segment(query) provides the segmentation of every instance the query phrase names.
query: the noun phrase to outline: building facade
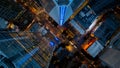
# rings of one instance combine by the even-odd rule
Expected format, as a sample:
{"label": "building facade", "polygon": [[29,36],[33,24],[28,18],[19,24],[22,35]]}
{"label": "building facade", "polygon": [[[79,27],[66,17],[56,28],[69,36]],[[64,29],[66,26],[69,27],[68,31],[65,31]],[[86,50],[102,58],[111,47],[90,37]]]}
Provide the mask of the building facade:
{"label": "building facade", "polygon": [[3,0],[5,1],[0,1],[0,17],[5,19],[6,20],[14,20],[14,18],[24,9],[19,5],[14,2],[15,1]]}
{"label": "building facade", "polygon": [[[32,59],[31,57],[38,51],[35,51],[39,49],[33,49],[35,48],[34,45],[34,41],[33,43],[32,39],[28,38],[28,36],[27,36],[23,33],[11,33],[3,32],[1,33],[0,34],[0,39],[1,37],[0,42],[0,53],[3,59],[1,59],[2,63],[1,61],[2,65],[0,65],[0,66],[7,67],[5,66],[10,67],[12,67],[9,65],[12,65],[13,68],[18,67],[24,67],[22,66],[26,67],[26,64],[27,66],[30,62],[30,64],[32,63],[36,64],[35,66],[38,66],[38,67],[39,68],[41,67],[37,65],[36,60]],[[29,55],[32,53],[33,53],[33,55]],[[27,64],[24,63],[28,62],[27,63]],[[20,61],[23,60],[25,61]],[[25,56],[25,60],[24,58]],[[30,57],[31,59],[30,61]]]}

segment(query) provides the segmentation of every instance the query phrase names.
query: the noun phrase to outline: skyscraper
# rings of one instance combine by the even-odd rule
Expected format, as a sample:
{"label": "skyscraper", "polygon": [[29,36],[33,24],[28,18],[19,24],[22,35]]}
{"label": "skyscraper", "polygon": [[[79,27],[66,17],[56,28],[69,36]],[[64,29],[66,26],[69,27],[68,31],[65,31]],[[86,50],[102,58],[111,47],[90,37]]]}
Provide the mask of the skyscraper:
{"label": "skyscraper", "polygon": [[84,0],[51,0],[53,1],[45,0],[44,1],[42,0],[41,1],[42,6],[43,6],[46,10],[49,14],[57,23],[58,24],[62,26],[70,17],[73,13],[74,12],[86,1]]}
{"label": "skyscraper", "polygon": [[12,0],[11,1],[9,0],[3,0],[5,1],[1,0],[0,3],[0,17],[5,19],[6,20],[13,20],[19,13],[20,12],[24,9],[19,5],[17,4]]}
{"label": "skyscraper", "polygon": [[[12,68],[17,67],[19,67],[26,66],[25,65],[26,61],[28,63],[36,63],[32,58],[31,61],[28,61],[36,52],[38,49],[38,48],[34,50],[34,47],[33,46],[35,45],[33,41],[32,43],[32,38],[31,40],[29,36],[29,39],[28,36],[25,36],[29,34],[27,33],[28,34],[20,33],[13,33],[4,32],[0,33],[0,55],[3,56],[1,60],[2,62],[1,61],[2,65],[0,66],[7,67],[14,67]],[[21,63],[21,65],[19,66],[19,63]],[[10,64],[7,63],[11,62],[10,63]],[[32,52],[32,56],[31,54]],[[22,60],[24,61],[21,61]],[[11,65],[13,66],[10,66]]]}

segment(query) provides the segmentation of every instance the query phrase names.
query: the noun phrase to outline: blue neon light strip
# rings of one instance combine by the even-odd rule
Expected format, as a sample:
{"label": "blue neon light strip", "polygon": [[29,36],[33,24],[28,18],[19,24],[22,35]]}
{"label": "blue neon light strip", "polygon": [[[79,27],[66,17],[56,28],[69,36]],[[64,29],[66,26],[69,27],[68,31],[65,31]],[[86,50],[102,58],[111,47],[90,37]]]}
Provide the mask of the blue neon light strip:
{"label": "blue neon light strip", "polygon": [[64,20],[66,9],[67,7],[64,5],[62,5],[59,7],[60,11],[60,21],[59,19],[60,23],[58,23],[62,26],[64,24]]}

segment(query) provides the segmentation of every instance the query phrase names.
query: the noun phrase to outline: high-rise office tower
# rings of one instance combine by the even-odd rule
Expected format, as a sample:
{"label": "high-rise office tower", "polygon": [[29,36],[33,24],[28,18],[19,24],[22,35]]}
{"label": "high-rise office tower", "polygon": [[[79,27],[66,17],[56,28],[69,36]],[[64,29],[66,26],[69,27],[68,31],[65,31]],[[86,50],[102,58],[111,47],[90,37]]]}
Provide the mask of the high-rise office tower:
{"label": "high-rise office tower", "polygon": [[[94,34],[100,39],[98,40],[103,46],[107,46],[104,44],[109,41],[110,41],[111,36],[113,35],[115,31],[119,31],[117,30],[120,26],[119,19],[116,18],[114,13],[110,13],[109,15],[109,12],[105,20],[101,26],[96,30]],[[99,34],[99,32],[100,32],[100,33]]]}
{"label": "high-rise office tower", "polygon": [[1,0],[0,3],[0,17],[5,19],[6,20],[14,20],[14,19],[23,9],[20,5],[16,4],[13,0],[3,0],[5,1]]}
{"label": "high-rise office tower", "polygon": [[42,5],[46,10],[49,14],[57,23],[58,24],[62,26],[70,17],[85,1],[86,0],[51,0],[53,1],[49,0],[42,0],[40,1]]}
{"label": "high-rise office tower", "polygon": [[[110,1],[104,0],[105,1],[101,0],[97,1],[99,0],[90,0],[89,4],[96,14],[98,14],[102,12],[106,11],[106,9],[108,9],[112,7],[115,7],[115,0],[108,0]],[[112,6],[111,7],[111,5],[112,5]]]}
{"label": "high-rise office tower", "polygon": [[[35,39],[31,39],[28,35],[30,35],[30,33],[15,33],[3,32],[1,33],[0,34],[0,55],[2,56],[0,64],[1,64],[0,66],[3,67],[13,67],[11,68],[18,67],[22,67],[28,65],[29,63],[29,66],[32,62],[32,64],[36,64],[35,67],[37,64],[31,57],[35,54],[38,50],[40,48],[35,47],[34,48],[35,44],[32,40],[33,40]],[[26,61],[28,63],[25,65]],[[31,58],[31,60],[29,59]]]}
{"label": "high-rise office tower", "polygon": [[[13,24],[13,23],[17,17],[21,15],[21,14],[24,10],[22,6],[19,4],[14,2],[16,1],[12,0],[3,0],[5,1],[1,0],[0,3],[0,16],[1,20],[0,24],[5,26],[7,26],[1,29],[3,31],[7,31],[13,29],[15,29],[12,31],[15,31],[16,27],[19,27]],[[2,21],[4,19],[6,22],[7,20],[7,23]],[[3,26],[2,25],[2,27],[3,27]]]}

